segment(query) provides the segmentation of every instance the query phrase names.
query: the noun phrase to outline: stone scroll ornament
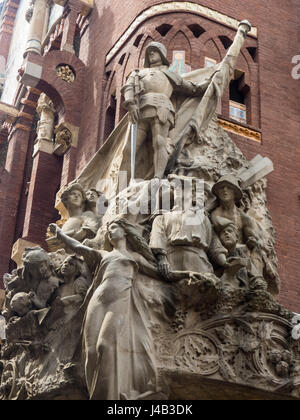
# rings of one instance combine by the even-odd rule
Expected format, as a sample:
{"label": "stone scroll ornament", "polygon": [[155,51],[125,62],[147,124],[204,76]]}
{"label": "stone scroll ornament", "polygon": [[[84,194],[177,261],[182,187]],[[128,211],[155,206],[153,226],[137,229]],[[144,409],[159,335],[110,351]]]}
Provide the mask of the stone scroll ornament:
{"label": "stone scroll ornament", "polygon": [[[48,230],[60,248],[51,254],[39,247],[27,249],[23,257],[24,267],[5,275],[6,300],[3,313],[6,323],[6,339],[2,341],[0,368],[0,400],[72,399],[91,400],[199,399],[229,396],[235,398],[300,398],[300,358],[298,317],[279,304],[274,297],[279,291],[274,227],[267,208],[265,176],[274,168],[269,160],[259,156],[248,162],[226,132],[218,125],[215,115],[216,106],[230,80],[238,56],[251,25],[244,21],[240,25],[235,38],[224,60],[213,68],[197,70],[181,77],[170,72],[165,48],[160,43],[151,43],[146,50],[145,68],[132,73],[122,90],[128,113],[80,175],[62,192],[61,200],[70,215],[62,227],[51,223]],[[130,185],[120,186],[119,171],[130,172],[133,161],[135,176]],[[191,200],[187,208],[177,206],[183,184]],[[193,186],[199,181],[203,182],[204,195],[199,202]],[[99,199],[105,202],[106,211],[99,215]],[[134,212],[143,203],[145,212]],[[136,132],[131,133],[132,123],[136,124]],[[174,97],[180,105],[174,108]],[[144,119],[152,122],[147,127]],[[170,202],[163,200],[169,194]]]}

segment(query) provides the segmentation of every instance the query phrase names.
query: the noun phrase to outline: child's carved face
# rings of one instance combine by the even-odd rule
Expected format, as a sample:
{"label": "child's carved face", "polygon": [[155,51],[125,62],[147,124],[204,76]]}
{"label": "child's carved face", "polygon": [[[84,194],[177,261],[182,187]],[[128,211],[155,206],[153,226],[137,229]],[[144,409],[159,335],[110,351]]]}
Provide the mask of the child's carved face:
{"label": "child's carved face", "polygon": [[70,257],[66,259],[62,265],[61,270],[62,275],[65,277],[72,277],[80,274],[79,272],[78,265],[77,261],[74,258]]}
{"label": "child's carved face", "polygon": [[71,191],[68,196],[68,204],[77,207],[82,207],[83,203],[83,196],[81,191],[75,189]]}
{"label": "child's carved face", "polygon": [[236,229],[232,226],[228,225],[220,234],[220,239],[222,244],[227,248],[231,248],[236,245],[237,241],[237,233]]}
{"label": "child's carved face", "polygon": [[12,309],[17,315],[22,316],[26,315],[32,308],[32,302],[30,294],[25,293],[21,292],[22,293],[17,293],[13,298],[11,302],[11,305]]}
{"label": "child's carved face", "polygon": [[88,190],[86,193],[86,198],[89,203],[97,203],[98,197],[98,195],[96,191],[94,190]]}

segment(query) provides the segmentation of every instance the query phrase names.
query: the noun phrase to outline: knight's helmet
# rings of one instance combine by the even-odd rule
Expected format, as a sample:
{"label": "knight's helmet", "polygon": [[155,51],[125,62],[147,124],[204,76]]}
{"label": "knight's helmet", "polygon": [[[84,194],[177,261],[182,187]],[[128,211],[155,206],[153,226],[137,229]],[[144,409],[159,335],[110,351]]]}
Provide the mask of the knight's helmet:
{"label": "knight's helmet", "polygon": [[169,67],[171,65],[170,64],[167,58],[167,51],[166,47],[162,44],[158,42],[152,42],[146,47],[145,58],[145,62],[144,66],[145,68],[149,68],[150,66],[149,55],[149,51],[152,49],[154,49],[158,51],[162,59],[163,64]]}

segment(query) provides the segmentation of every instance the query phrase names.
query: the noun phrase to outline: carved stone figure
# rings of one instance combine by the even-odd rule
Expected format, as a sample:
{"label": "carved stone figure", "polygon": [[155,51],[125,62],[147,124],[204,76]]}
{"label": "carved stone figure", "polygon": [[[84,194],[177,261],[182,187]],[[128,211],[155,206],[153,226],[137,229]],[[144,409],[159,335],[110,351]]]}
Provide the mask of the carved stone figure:
{"label": "carved stone figure", "polygon": [[[239,26],[238,32],[223,61],[212,68],[200,69],[179,77],[168,69],[167,51],[161,43],[153,42],[146,47],[145,68],[133,71],[122,90],[129,113],[116,128],[108,140],[75,181],[66,188],[60,197],[70,217],[49,226],[56,244],[65,248],[49,254],[39,247],[27,249],[23,257],[24,267],[4,276],[6,295],[3,313],[6,323],[6,339],[1,343],[0,380],[0,400],[110,399],[203,399],[207,396],[264,398],[269,394],[273,398],[300,398],[300,362],[299,317],[282,307],[270,293],[278,292],[274,228],[267,208],[265,176],[274,168],[270,161],[258,156],[249,162],[218,123],[216,107],[236,68],[236,61],[250,27],[244,20]],[[62,154],[70,147],[73,133],[62,122],[56,129],[55,154]],[[130,169],[130,162],[136,182],[122,185],[119,174]],[[46,114],[42,114],[39,129],[39,139],[50,139],[50,131],[43,130]],[[198,181],[203,181],[203,196],[197,194]],[[106,197],[98,191],[105,191],[110,206],[105,213]],[[58,77],[64,77],[67,69],[63,66]]]}
{"label": "carved stone figure", "polygon": [[219,205],[211,214],[212,223],[215,223],[217,216],[231,220],[235,225],[238,230],[238,237],[239,243],[246,243],[251,250],[256,245],[257,241],[255,234],[256,227],[255,226],[255,222],[248,215],[238,208],[236,204],[242,199],[243,193],[238,183],[238,181],[233,175],[227,175],[220,178],[218,182],[213,185],[212,190],[213,194],[219,199]]}
{"label": "carved stone figure", "polygon": [[11,300],[10,305],[13,312],[20,317],[26,315],[29,311],[33,309],[34,305],[33,304],[34,293],[32,292],[28,293],[20,292],[15,294]]}
{"label": "carved stone figure", "polygon": [[40,117],[38,124],[37,135],[37,140],[46,140],[52,142],[53,138],[54,130],[55,108],[51,100],[42,92],[38,101],[38,105],[36,110]]}
{"label": "carved stone figure", "polygon": [[55,134],[54,141],[55,145],[54,149],[54,153],[59,156],[61,156],[65,154],[67,150],[71,147],[72,143],[72,133],[68,127],[67,127],[63,124],[59,124],[59,125],[55,127],[54,134]]}
{"label": "carved stone figure", "polygon": [[221,243],[228,251],[227,260],[231,267],[226,268],[224,273],[221,279],[223,283],[232,286],[254,289],[267,290],[267,285],[264,279],[258,272],[253,263],[251,262],[248,248],[244,245],[238,245],[238,230],[235,224],[230,220],[216,215],[214,227],[219,236]]}
{"label": "carved stone figure", "polygon": [[59,249],[58,251],[50,253],[49,255],[51,260],[51,263],[54,268],[55,271],[59,270],[61,266],[67,257],[68,255],[65,250],[66,249]]}
{"label": "carved stone figure", "polygon": [[155,261],[147,245],[137,232],[135,228],[123,219],[110,224],[108,231],[108,242],[113,251],[100,251],[90,248],[67,236],[55,225],[51,225],[51,229],[69,247],[96,266],[95,278],[87,300],[87,307],[83,331],[83,340],[85,352],[85,376],[90,399],[142,399],[149,395],[154,395],[157,391],[155,363],[153,357],[153,343],[147,324],[147,312],[136,283],[136,279],[139,271],[156,273]]}
{"label": "carved stone figure", "polygon": [[264,234],[259,229],[255,220],[239,208],[238,209],[237,203],[243,198],[243,193],[238,183],[238,179],[231,175],[225,175],[218,180],[212,187],[212,191],[219,201],[219,206],[211,212],[211,219],[214,225],[216,222],[216,217],[222,217],[231,220],[237,228],[238,234],[238,242],[241,244],[246,244],[250,252],[250,258],[259,274],[265,278],[272,294],[278,292],[278,276],[276,270],[269,259],[265,250],[265,246],[261,245],[265,242]]}
{"label": "carved stone figure", "polygon": [[[130,173],[134,162],[135,179],[151,180],[154,175],[160,176],[167,161],[169,162],[164,174],[175,173],[177,159],[182,158],[181,154],[186,151],[187,142],[199,148],[199,142],[206,134],[209,125],[213,122],[214,136],[209,135],[205,140],[218,151],[220,146],[216,144],[215,138],[226,132],[216,132],[216,127],[220,128],[214,118],[218,102],[230,82],[236,65],[237,59],[251,25],[244,20],[240,25],[234,41],[222,62],[211,68],[205,68],[193,71],[178,78],[176,74],[171,74],[170,79],[166,76],[167,63],[163,47],[154,43],[153,68],[148,67],[132,73],[123,89],[126,107],[131,109],[130,113],[117,126],[107,141],[105,146],[100,149],[78,177],[78,181],[86,188],[95,187],[106,192],[109,199],[116,191],[118,173]],[[169,124],[169,129],[163,141],[159,145],[162,151],[154,157],[152,130],[156,130],[155,135],[161,136],[160,130],[166,130]],[[241,153],[227,135],[226,137],[235,153],[231,161],[225,159],[224,165],[231,167],[230,163],[242,166],[240,162]],[[158,77],[160,85],[161,79],[170,87],[170,91],[162,92],[157,92],[156,84],[151,81]],[[159,99],[144,109],[141,98],[147,102],[152,95],[151,88],[154,96],[164,97],[164,106]],[[178,83],[188,87],[188,94],[176,93]],[[138,121],[136,135],[130,136],[130,128],[132,121]],[[140,80],[140,73],[147,78],[147,94],[144,95],[143,79]],[[215,158],[221,154],[211,153],[213,164],[219,165]],[[175,112],[175,124],[173,129],[169,120],[173,119],[173,108]],[[155,62],[159,58],[162,62],[162,68],[156,66]],[[150,121],[158,121],[158,127],[150,126]],[[210,165],[211,171],[217,172],[216,166]],[[143,119],[149,111],[152,117]],[[191,95],[191,90],[195,89],[199,92]],[[172,109],[165,105],[170,103],[170,98],[172,103]],[[156,165],[160,167],[159,171],[155,170]],[[146,65],[150,65],[150,60],[146,61]],[[201,150],[200,156],[204,155]],[[204,175],[199,177],[205,179]],[[195,155],[194,150],[191,155]],[[158,163],[154,164],[157,159]]]}
{"label": "carved stone figure", "polygon": [[63,226],[63,232],[67,235],[72,237],[77,240],[82,241],[87,238],[93,238],[96,234],[100,223],[99,219],[96,214],[92,211],[85,211],[86,207],[86,194],[84,190],[79,183],[73,183],[67,188],[63,192],[61,196],[61,200],[68,211],[70,216],[66,223]]}
{"label": "carved stone figure", "polygon": [[[145,62],[145,68],[141,70],[136,70],[131,74],[122,90],[125,100],[125,108],[129,110],[131,122],[137,125],[137,134],[133,134],[131,156],[137,154],[137,177],[147,179],[151,174],[147,173],[149,157],[153,154],[153,159],[154,177],[162,178],[168,165],[168,171],[172,168],[186,140],[194,133],[198,135],[206,129],[216,109],[218,100],[222,95],[229,83],[238,55],[251,26],[248,22],[242,21],[233,44],[221,64],[211,70],[195,71],[182,77],[170,71],[166,48],[160,43],[152,42],[146,47]],[[122,159],[125,164],[130,162],[130,150],[128,146]],[[138,167],[144,161],[143,175]],[[177,102],[176,109],[173,105]]]}
{"label": "carved stone figure", "polygon": [[145,146],[145,142],[150,132],[152,137],[152,143],[154,154],[154,177],[162,178],[166,168],[169,156],[167,148],[167,140],[170,129],[174,128],[175,122],[175,109],[170,99],[174,93],[192,96],[202,95],[208,86],[208,81],[199,85],[184,80],[179,76],[169,70],[170,63],[168,62],[166,49],[161,43],[155,42],[151,42],[146,49],[145,62],[145,67],[142,71],[136,70],[131,74],[122,90],[125,100],[124,107],[129,110],[131,119],[134,124],[138,123],[137,134],[137,147]]}
{"label": "carved stone figure", "polygon": [[[105,214],[105,204],[106,200],[105,196],[95,189],[89,189],[86,193],[86,200],[85,211],[83,214],[83,218],[86,222],[85,223],[89,225],[91,230],[96,233],[101,225],[103,215]],[[103,214],[98,214],[97,205],[99,198],[101,201],[99,210],[101,210]],[[95,234],[92,235],[95,236]]]}
{"label": "carved stone figure", "polygon": [[80,184],[74,183],[64,190],[61,196],[61,200],[68,211],[70,217],[64,225],[63,230],[66,235],[73,237],[78,240],[82,240],[87,236],[87,232],[82,229],[82,215],[84,211],[85,200],[86,198],[84,189],[82,188]]}
{"label": "carved stone figure", "polygon": [[97,202],[99,198],[102,195],[95,189],[91,189],[86,192],[86,211],[90,211],[94,213],[95,214],[97,214]]}
{"label": "carved stone figure", "polygon": [[25,292],[33,292],[34,296],[32,300],[36,308],[43,309],[48,305],[50,299],[53,295],[54,291],[59,287],[59,280],[54,271],[48,254],[40,247],[35,247],[33,248],[27,248],[22,258],[24,266],[22,276]]}
{"label": "carved stone figure", "polygon": [[88,271],[84,266],[84,261],[80,258],[75,255],[71,255],[66,258],[60,268],[59,273],[62,278],[60,285],[55,294],[60,298],[63,303],[65,308],[65,312],[72,315],[76,312],[82,303],[91,284]]}
{"label": "carved stone figure", "polygon": [[[221,244],[216,234],[208,217],[204,212],[204,204],[203,201],[189,208],[185,209],[183,207],[177,208],[178,203],[171,211],[156,217],[153,224],[150,240],[150,246],[158,260],[158,266],[162,275],[167,278],[172,270],[179,271],[191,271],[201,273],[214,273],[212,262],[220,266],[225,266],[227,250]],[[182,192],[179,185],[179,190],[175,188],[175,204],[176,202],[176,192],[181,196]],[[190,178],[191,185],[189,194],[193,195],[192,188],[192,178]]]}

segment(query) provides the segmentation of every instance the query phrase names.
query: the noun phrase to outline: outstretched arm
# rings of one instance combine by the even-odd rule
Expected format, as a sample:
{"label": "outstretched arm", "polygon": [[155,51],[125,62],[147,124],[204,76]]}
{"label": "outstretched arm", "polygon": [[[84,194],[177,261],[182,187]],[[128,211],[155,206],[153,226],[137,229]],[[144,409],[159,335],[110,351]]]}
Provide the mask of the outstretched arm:
{"label": "outstretched arm", "polygon": [[220,90],[219,95],[221,97],[228,86],[231,78],[236,67],[237,60],[241,50],[245,42],[246,37],[251,29],[251,24],[247,21],[243,21],[239,23],[239,28],[236,34],[233,42],[226,54],[226,55],[218,67],[219,71],[213,78],[215,89],[217,85]]}
{"label": "outstretched arm", "polygon": [[138,263],[140,272],[141,272],[151,277],[158,278],[159,278],[159,274],[158,269],[156,265],[150,261],[146,260],[141,254],[135,253],[134,254],[134,258],[137,263]]}
{"label": "outstretched arm", "polygon": [[75,239],[68,236],[64,233],[62,231],[56,224],[50,224],[49,227],[50,231],[69,248],[75,253],[80,255],[88,259],[94,258],[96,260],[100,260],[102,256],[101,251],[97,251],[80,243],[80,242]]}
{"label": "outstretched arm", "polygon": [[239,23],[239,27],[233,43],[230,47],[226,55],[227,56],[235,57],[237,58],[248,34],[251,30],[251,24],[246,20],[244,20]]}

